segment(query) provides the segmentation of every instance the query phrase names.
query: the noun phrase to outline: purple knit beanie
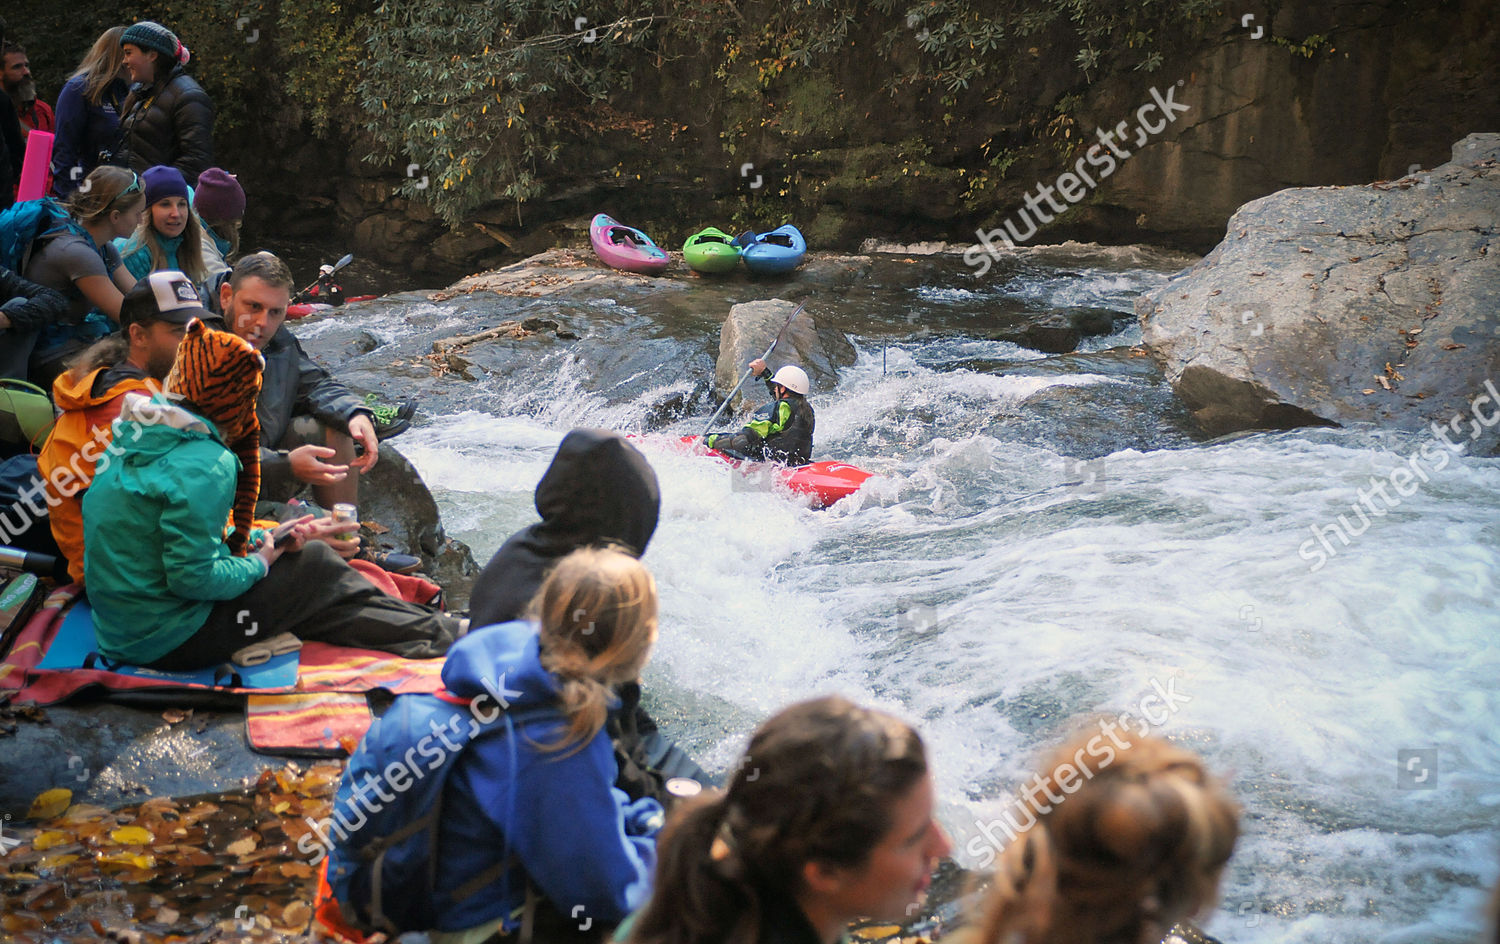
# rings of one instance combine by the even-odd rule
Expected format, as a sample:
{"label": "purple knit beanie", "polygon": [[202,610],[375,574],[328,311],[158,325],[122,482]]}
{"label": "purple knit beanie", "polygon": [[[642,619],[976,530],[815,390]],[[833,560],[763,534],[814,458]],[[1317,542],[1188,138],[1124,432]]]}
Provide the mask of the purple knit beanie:
{"label": "purple knit beanie", "polygon": [[150,206],[164,199],[175,196],[187,200],[189,196],[187,184],[181,172],[173,166],[157,165],[149,168],[140,175],[143,182],[146,204]]}
{"label": "purple knit beanie", "polygon": [[200,174],[194,195],[193,206],[202,220],[214,222],[236,221],[243,218],[246,205],[245,193],[235,176],[219,168],[208,168]]}

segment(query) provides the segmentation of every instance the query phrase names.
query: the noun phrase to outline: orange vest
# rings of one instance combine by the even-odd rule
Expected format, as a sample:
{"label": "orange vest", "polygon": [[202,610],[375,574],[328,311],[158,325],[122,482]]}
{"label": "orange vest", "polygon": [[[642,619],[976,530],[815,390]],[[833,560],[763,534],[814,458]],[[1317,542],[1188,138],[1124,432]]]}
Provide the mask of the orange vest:
{"label": "orange vest", "polygon": [[38,456],[39,473],[44,480],[52,532],[59,548],[68,560],[70,577],[81,583],[83,579],[83,528],[81,512],[82,493],[92,482],[98,461],[107,455],[112,441],[111,423],[118,417],[126,393],[138,391],[150,396],[161,387],[155,380],[128,379],[117,383],[97,398],[90,393],[98,374],[109,368],[101,367],[80,377],[71,372],[60,375],[53,383],[53,399],[62,412]]}

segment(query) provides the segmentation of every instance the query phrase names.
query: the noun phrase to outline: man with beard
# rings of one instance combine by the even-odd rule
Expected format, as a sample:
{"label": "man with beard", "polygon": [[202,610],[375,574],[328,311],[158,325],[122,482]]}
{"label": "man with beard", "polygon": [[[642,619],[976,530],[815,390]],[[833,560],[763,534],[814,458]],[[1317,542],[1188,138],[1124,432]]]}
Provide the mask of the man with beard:
{"label": "man with beard", "polygon": [[[9,207],[14,203],[14,193],[21,174],[24,151],[24,144],[21,134],[22,129],[14,108],[9,96],[0,96],[0,211]],[[4,47],[7,27],[4,19],[0,17],[0,50]]]}
{"label": "man with beard", "polygon": [[51,108],[37,97],[35,84],[29,69],[29,60],[25,49],[15,43],[5,43],[3,47],[3,68],[0,72],[0,80],[15,109],[21,125],[21,134],[24,142],[32,129],[52,133],[55,128],[55,117]]}
{"label": "man with beard", "polygon": [[109,462],[114,455],[111,426],[121,410],[126,393],[137,392],[150,396],[161,389],[190,320],[206,315],[196,289],[184,273],[167,270],[149,274],[124,296],[120,314],[121,332],[87,347],[53,385],[54,400],[62,413],[38,457],[38,471],[45,484],[52,533],[75,581],[83,580],[83,552],[82,497],[97,472],[97,465]]}

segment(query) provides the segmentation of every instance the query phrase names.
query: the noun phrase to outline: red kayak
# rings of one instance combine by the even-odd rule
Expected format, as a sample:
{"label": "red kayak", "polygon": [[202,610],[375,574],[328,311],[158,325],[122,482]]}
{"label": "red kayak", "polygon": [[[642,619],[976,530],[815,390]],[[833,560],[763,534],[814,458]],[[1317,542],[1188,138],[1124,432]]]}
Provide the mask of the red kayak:
{"label": "red kayak", "polygon": [[701,444],[701,436],[681,437],[680,444],[691,454],[712,456],[748,475],[769,474],[774,481],[794,492],[812,498],[814,508],[825,508],[858,491],[873,474],[848,464],[832,461],[821,461],[798,467],[790,467],[768,462],[754,462],[736,459]]}
{"label": "red kayak", "polygon": [[[286,318],[294,320],[302,318],[315,312],[327,310],[338,306],[314,302],[316,303],[296,303],[288,306]],[[345,304],[375,299],[377,295],[365,295],[345,298]]]}

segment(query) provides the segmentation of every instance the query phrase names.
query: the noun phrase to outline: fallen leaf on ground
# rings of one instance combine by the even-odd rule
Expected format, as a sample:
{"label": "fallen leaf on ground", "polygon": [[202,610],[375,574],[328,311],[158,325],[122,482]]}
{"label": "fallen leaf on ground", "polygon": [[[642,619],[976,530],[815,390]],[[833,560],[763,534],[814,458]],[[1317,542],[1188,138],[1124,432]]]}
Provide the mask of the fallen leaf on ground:
{"label": "fallen leaf on ground", "polygon": [[154,840],[154,836],[150,830],[140,826],[127,826],[111,831],[110,836],[114,842],[125,845],[144,845],[149,844]]}
{"label": "fallen leaf on ground", "polygon": [[251,836],[246,836],[226,846],[223,851],[228,855],[239,856],[246,855],[254,851],[257,846],[257,842],[255,838]]}
{"label": "fallen leaf on ground", "polygon": [[74,841],[74,837],[68,833],[60,831],[49,831],[39,834],[32,842],[33,850],[42,851],[55,847],[68,844]]}
{"label": "fallen leaf on ground", "polygon": [[71,803],[72,791],[66,788],[55,788],[43,792],[34,799],[28,812],[28,818],[41,820],[50,819],[57,816],[66,810]]}

